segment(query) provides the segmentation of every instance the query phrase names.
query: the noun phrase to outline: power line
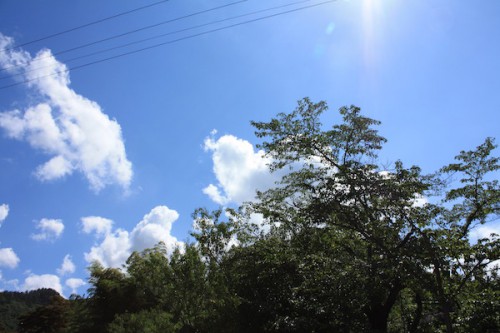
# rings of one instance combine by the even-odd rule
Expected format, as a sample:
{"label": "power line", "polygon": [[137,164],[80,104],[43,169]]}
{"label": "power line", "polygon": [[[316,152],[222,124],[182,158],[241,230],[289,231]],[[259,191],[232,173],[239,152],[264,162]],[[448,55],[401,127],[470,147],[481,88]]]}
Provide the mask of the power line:
{"label": "power line", "polygon": [[[102,39],[81,45],[72,48],[57,52],[53,53],[54,56],[63,54],[78,50],[83,48],[101,43],[142,31],[170,23],[191,17],[224,8],[244,2],[249,0],[239,0],[234,2],[200,11],[160,22],[155,24],[150,25],[122,33],[115,35]],[[15,66],[5,67],[1,69],[0,68],[0,72],[19,66],[13,65]],[[43,57],[38,59],[34,61],[39,61],[44,59],[48,57]]]}
{"label": "power line", "polygon": [[[283,5],[277,6],[272,7],[254,11],[247,13],[213,21],[206,23],[178,30],[173,31],[150,37],[109,48],[64,60],[65,63],[71,62],[77,60],[104,53],[137,44],[156,39],[171,35],[212,25],[236,19],[261,13],[265,12],[284,8],[303,3],[312,1],[310,0],[302,0]],[[41,67],[35,68],[24,72],[0,77],[0,80],[3,80],[20,76],[24,75],[28,73],[35,72],[41,69],[47,68],[49,66],[43,66]],[[46,59],[48,57],[43,57],[37,60]]]}
{"label": "power line", "polygon": [[0,90],[6,89],[15,86],[35,81],[42,78],[49,77],[70,72],[70,71],[79,69],[126,56],[152,49],[157,48],[162,46],[205,35],[216,32],[259,21],[307,9],[335,2],[338,0],[328,0],[322,2],[289,10],[245,21],[222,27],[210,30],[187,36],[161,43],[135,50],[123,53],[117,55],[87,63],[73,67],[47,75],[31,79],[24,80],[24,81],[4,86],[0,86]]}
{"label": "power line", "polygon": [[154,24],[140,28],[136,29],[123,33],[111,36],[100,40],[85,44],[69,49],[54,53],[54,55],[59,55],[90,46],[121,37],[156,27],[184,19],[198,15],[217,10],[234,5],[245,2],[249,0],[240,0],[234,2],[223,5],[205,10],[193,13],[172,19],[164,21]]}
{"label": "power line", "polygon": [[4,52],[18,48],[55,37],[88,27],[94,25],[122,16],[135,12],[148,8],[164,3],[171,0],[163,0],[154,3],[123,12],[107,17],[88,23],[72,28],[43,37],[9,48],[0,50]]}

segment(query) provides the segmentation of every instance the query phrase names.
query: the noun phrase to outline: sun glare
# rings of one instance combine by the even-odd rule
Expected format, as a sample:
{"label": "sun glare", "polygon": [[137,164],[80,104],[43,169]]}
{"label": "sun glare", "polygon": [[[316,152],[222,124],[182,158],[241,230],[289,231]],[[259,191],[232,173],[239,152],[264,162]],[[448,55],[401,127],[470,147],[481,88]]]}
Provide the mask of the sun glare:
{"label": "sun glare", "polygon": [[375,44],[376,18],[380,10],[381,4],[381,0],[362,0],[362,19],[363,39],[363,43],[365,62],[369,67],[374,60],[376,44]]}

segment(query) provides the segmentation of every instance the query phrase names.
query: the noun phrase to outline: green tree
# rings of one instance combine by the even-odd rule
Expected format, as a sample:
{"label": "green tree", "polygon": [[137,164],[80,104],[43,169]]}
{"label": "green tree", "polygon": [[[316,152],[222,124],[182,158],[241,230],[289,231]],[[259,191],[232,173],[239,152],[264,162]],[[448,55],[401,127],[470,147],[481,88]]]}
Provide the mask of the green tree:
{"label": "green tree", "polygon": [[[279,114],[268,122],[253,122],[258,137],[264,139],[260,146],[271,159],[270,169],[285,174],[274,188],[257,193],[257,200],[245,204],[239,209],[195,210],[192,236],[197,242],[177,249],[169,256],[165,244],[131,254],[123,269],[105,268],[95,262],[90,268],[89,298],[75,298],[39,309],[23,319],[23,330],[34,332],[54,318],[53,332],[290,332],[497,332],[500,328],[500,285],[498,270],[491,265],[500,258],[500,241],[497,234],[473,242],[470,235],[473,229],[499,217],[500,208],[500,188],[497,178],[500,159],[492,156],[495,146],[493,139],[488,139],[474,150],[461,152],[453,163],[430,175],[423,175],[418,167],[405,165],[398,160],[389,168],[379,163],[378,154],[386,140],[377,131],[378,121],[365,117],[356,106],[340,108],[340,122],[325,130],[319,119],[328,108],[325,102],[315,103],[306,98],[289,114]],[[251,221],[259,213],[264,221],[264,228],[258,231]]]}
{"label": "green tree", "polygon": [[[484,298],[484,291],[495,284],[488,270],[488,264],[500,258],[500,242],[498,235],[478,240],[475,244],[471,244],[470,233],[473,228],[497,218],[500,211],[500,186],[495,178],[495,172],[500,169],[500,159],[491,155],[496,146],[491,138],[487,138],[483,144],[470,151],[462,151],[456,158],[457,162],[449,165],[441,169],[440,175],[448,179],[452,176],[459,177],[454,181],[461,185],[455,186],[444,181],[441,190],[445,192],[444,199],[438,205],[428,205],[429,218],[433,223],[419,230],[422,240],[421,252],[432,267],[432,280],[429,287],[439,304],[439,312],[442,317],[446,332],[462,331],[460,324],[465,322],[461,312],[463,304],[470,303],[472,299]],[[472,290],[477,290],[478,283],[483,286],[480,293],[473,296]],[[479,281],[491,281],[486,284]]]}
{"label": "green tree", "polygon": [[144,310],[137,313],[126,313],[118,315],[108,327],[108,333],[127,333],[131,332],[138,333],[174,333],[179,331],[172,321],[172,316],[168,313],[155,309],[150,310]]}
{"label": "green tree", "polygon": [[172,308],[173,276],[173,272],[168,258],[167,249],[164,243],[161,242],[153,248],[147,249],[141,252],[133,252],[128,259],[126,263],[126,270],[129,276],[129,282],[133,287],[135,295],[136,304],[135,309],[136,311],[154,308],[159,308],[169,312]]}
{"label": "green tree", "polygon": [[95,261],[90,268],[90,277],[89,281],[92,286],[89,289],[89,296],[88,305],[92,322],[91,332],[106,332],[108,324],[113,321],[114,317],[118,314],[124,313],[128,311],[134,311],[138,308],[138,303],[135,296],[135,289],[126,274],[119,269],[113,268],[105,268]]}
{"label": "green tree", "polygon": [[[209,314],[204,322],[203,331],[234,332],[236,329],[235,323],[236,319],[236,309],[239,303],[239,298],[229,286],[229,282],[232,272],[229,270],[226,259],[228,251],[236,244],[237,235],[239,235],[240,240],[244,240],[243,230],[238,222],[240,214],[232,209],[226,208],[225,210],[219,209],[211,212],[205,209],[201,208],[193,212],[194,226],[193,230],[191,234],[197,242],[195,245],[203,259],[205,265],[206,305]],[[228,217],[226,222],[222,218],[223,214]]]}
{"label": "green tree", "polygon": [[[252,122],[257,129],[256,135],[261,138],[270,138],[259,146],[273,159],[271,170],[278,170],[289,166],[290,170],[277,187],[258,194],[259,201],[250,205],[253,211],[262,214],[271,225],[280,230],[287,237],[292,237],[309,229],[322,233],[329,233],[332,247],[348,238],[354,242],[344,243],[345,251],[351,255],[350,261],[359,262],[365,278],[359,279],[359,286],[365,292],[361,307],[371,330],[386,332],[388,318],[400,292],[414,269],[410,251],[414,245],[416,231],[413,225],[424,223],[414,211],[415,198],[423,193],[430,186],[421,175],[418,167],[404,168],[402,163],[398,161],[390,173],[376,164],[378,151],[386,140],[374,128],[379,122],[361,115],[359,108],[353,106],[339,109],[343,120],[340,124],[334,125],[331,130],[323,131],[319,117],[328,108],[324,102],[314,104],[307,98],[299,102],[296,110],[289,114],[280,114],[269,122]],[[346,276],[347,279],[361,277],[358,270],[349,270],[349,263],[345,261],[345,267],[339,266],[340,271],[352,272],[354,276]]]}
{"label": "green tree", "polygon": [[18,318],[35,310],[39,307],[49,305],[54,297],[58,297],[59,295],[55,290],[46,288],[41,289],[24,292],[16,292],[8,291],[0,292],[0,327],[1,325],[0,332],[14,332],[17,330],[18,322]]}
{"label": "green tree", "polygon": [[[297,109],[288,114],[280,114],[269,122],[253,122],[257,137],[267,139],[260,146],[272,160],[271,170],[289,169],[276,187],[258,194],[258,201],[249,204],[248,209],[252,212],[262,214],[276,235],[291,242],[307,235],[321,234],[319,238],[328,241],[315,243],[318,247],[302,248],[302,253],[316,255],[315,259],[324,270],[329,253],[341,259],[330,282],[333,298],[334,283],[353,280],[363,292],[354,294],[364,316],[358,316],[357,321],[366,320],[366,326],[373,332],[387,332],[389,319],[396,303],[406,294],[405,306],[411,313],[405,313],[405,327],[416,332],[424,315],[444,324],[446,332],[452,332],[460,294],[469,282],[485,274],[486,263],[498,259],[498,241],[484,240],[471,246],[468,236],[474,223],[483,223],[498,213],[499,191],[497,181],[484,179],[499,169],[498,158],[489,157],[495,146],[490,139],[473,151],[461,153],[457,158],[460,162],[441,169],[442,173],[459,172],[466,176],[460,179],[464,186],[452,189],[436,175],[423,176],[418,166],[406,167],[398,160],[390,171],[378,162],[378,152],[386,141],[375,129],[379,122],[361,115],[360,109],[353,106],[340,108],[342,122],[325,131],[320,121],[321,114],[327,110],[326,102],[314,103],[307,99],[300,100]],[[436,189],[446,193],[444,203],[419,205],[417,199],[435,193]],[[437,301],[438,309],[430,309],[422,304]],[[309,308],[318,310],[318,302],[312,302]],[[347,304],[350,299],[336,299]],[[322,269],[313,271],[320,277]],[[423,311],[439,311],[432,315]],[[306,284],[315,287],[309,278]],[[448,208],[450,201],[454,203],[452,208]]]}
{"label": "green tree", "polygon": [[40,307],[31,312],[20,317],[19,320],[18,329],[20,333],[60,333],[65,332],[68,322],[69,302],[60,296],[58,295],[53,297],[50,304],[45,306]]}

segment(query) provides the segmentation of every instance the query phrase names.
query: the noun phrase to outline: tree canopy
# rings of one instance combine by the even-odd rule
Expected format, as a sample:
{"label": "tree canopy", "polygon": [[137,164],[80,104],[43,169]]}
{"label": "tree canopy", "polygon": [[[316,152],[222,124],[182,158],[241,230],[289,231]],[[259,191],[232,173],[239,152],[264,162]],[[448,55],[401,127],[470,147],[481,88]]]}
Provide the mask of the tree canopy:
{"label": "tree canopy", "polygon": [[[38,328],[45,322],[36,318],[54,318],[53,332],[388,332],[498,332],[500,328],[500,281],[496,264],[500,258],[498,234],[476,240],[471,233],[476,227],[497,219],[500,212],[500,187],[497,180],[500,159],[492,154],[496,146],[493,138],[488,138],[473,150],[460,152],[454,161],[431,174],[424,174],[418,166],[408,166],[397,160],[390,167],[379,162],[378,155],[386,140],[378,131],[379,121],[365,117],[357,106],[344,107],[339,110],[340,122],[328,128],[321,123],[321,115],[328,110],[326,102],[315,103],[305,97],[291,113],[282,113],[267,122],[252,122],[262,149],[270,160],[270,170],[284,175],[274,187],[257,193],[257,199],[236,209],[222,208],[212,211],[202,208],[194,212],[193,243],[177,249],[169,257],[164,244],[132,254],[123,268],[104,268],[97,262],[90,267],[90,287],[88,297],[76,297],[67,301],[57,300],[22,317],[18,332],[43,332]],[[250,221],[258,215],[264,222],[258,227]]]}

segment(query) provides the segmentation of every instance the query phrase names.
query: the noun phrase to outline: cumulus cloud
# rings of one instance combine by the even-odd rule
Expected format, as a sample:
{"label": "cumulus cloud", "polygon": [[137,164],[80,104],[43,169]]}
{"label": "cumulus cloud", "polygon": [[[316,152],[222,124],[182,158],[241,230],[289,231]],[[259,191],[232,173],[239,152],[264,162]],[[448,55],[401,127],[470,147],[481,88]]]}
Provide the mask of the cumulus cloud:
{"label": "cumulus cloud", "polygon": [[17,266],[20,261],[19,257],[15,253],[12,248],[1,248],[0,251],[0,267],[14,268],[17,267]]}
{"label": "cumulus cloud", "polygon": [[134,228],[130,235],[132,246],[132,250],[140,251],[146,248],[152,247],[160,241],[164,242],[169,249],[172,250],[177,246],[181,244],[175,237],[171,235],[172,224],[178,219],[179,215],[175,210],[172,210],[165,206],[157,206],[148,213],[143,218]]}
{"label": "cumulus cloud", "polygon": [[128,232],[122,229],[119,229],[111,233],[107,234],[100,244],[93,246],[89,252],[84,254],[85,260],[88,262],[99,261],[104,267],[121,267],[125,262],[131,252],[130,249],[131,247]]}
{"label": "cumulus cloud", "polygon": [[71,289],[71,294],[76,294],[78,289],[79,288],[85,285],[87,283],[83,280],[78,278],[70,278],[65,281],[65,285]]}
{"label": "cumulus cloud", "polygon": [[71,257],[69,254],[64,257],[64,258],[60,268],[58,270],[57,268],[57,273],[61,276],[74,273],[76,268],[74,264],[71,259]]}
{"label": "cumulus cloud", "polygon": [[[24,110],[12,110],[0,113],[0,125],[9,137],[27,142],[35,149],[42,151],[50,157],[48,161],[37,167],[34,173],[40,181],[49,181],[65,177],[76,171],[81,172],[88,180],[92,189],[98,191],[111,184],[118,184],[127,190],[132,180],[132,164],[127,158],[120,125],[103,112],[98,104],[78,94],[69,87],[70,81],[67,67],[56,60],[49,50],[42,50],[34,57],[22,50],[10,50],[0,53],[0,67],[6,68],[10,74],[22,74],[20,79],[28,81],[27,85],[38,93],[38,103]],[[0,34],[0,49],[9,48],[15,43],[12,39]]]}
{"label": "cumulus cloud", "polygon": [[478,239],[487,238],[491,238],[492,233],[493,234],[500,235],[500,223],[488,223],[490,224],[481,225],[471,230],[470,236],[471,240],[477,241]]}
{"label": "cumulus cloud", "polygon": [[107,235],[111,232],[112,228],[113,222],[112,220],[96,216],[90,216],[88,217],[84,217],[81,219],[82,223],[82,229],[84,233],[89,234],[94,232],[99,236]]}
{"label": "cumulus cloud", "polygon": [[0,205],[0,228],[3,222],[7,217],[9,212],[9,206],[7,204],[4,204]]}
{"label": "cumulus cloud", "polygon": [[205,151],[212,152],[213,167],[213,171],[218,182],[218,185],[211,184],[202,190],[215,202],[222,205],[230,203],[240,203],[251,200],[255,198],[256,190],[264,190],[274,185],[275,181],[279,179],[279,174],[271,174],[268,167],[270,160],[264,156],[264,152],[260,150],[256,151],[251,143],[247,141],[231,135],[225,135],[216,140],[213,135],[205,140],[204,145]]}
{"label": "cumulus cloud", "polygon": [[[179,216],[177,212],[165,206],[157,206],[148,213],[143,218],[130,232],[119,228],[115,230],[111,230],[112,226],[112,221],[97,217],[93,217],[82,224],[85,232],[85,228],[87,228],[87,233],[95,232],[100,238],[100,243],[95,245],[84,255],[87,262],[98,261],[105,267],[121,267],[133,251],[141,251],[147,248],[151,248],[161,241],[165,243],[170,252],[176,247],[183,245],[175,237],[171,235],[172,224],[177,220]],[[96,223],[100,221],[108,221],[105,223]]]}
{"label": "cumulus cloud", "polygon": [[44,218],[38,222],[36,228],[41,231],[37,233],[31,235],[31,238],[38,241],[46,240],[48,241],[52,241],[60,237],[64,229],[64,225],[60,219],[48,219]]}
{"label": "cumulus cloud", "polygon": [[21,288],[24,291],[36,290],[42,288],[50,288],[56,291],[62,295],[62,288],[59,277],[55,275],[49,274],[35,275],[37,274],[32,274],[26,278]]}

